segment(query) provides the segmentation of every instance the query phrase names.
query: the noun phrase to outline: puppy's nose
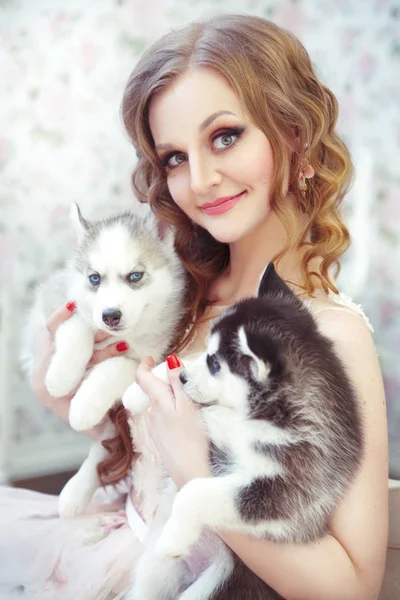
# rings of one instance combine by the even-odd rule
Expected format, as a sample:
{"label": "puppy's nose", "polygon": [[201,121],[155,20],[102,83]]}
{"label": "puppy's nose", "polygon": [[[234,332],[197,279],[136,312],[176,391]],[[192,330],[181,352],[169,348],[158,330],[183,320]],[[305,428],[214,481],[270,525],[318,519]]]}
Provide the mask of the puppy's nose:
{"label": "puppy's nose", "polygon": [[187,382],[187,378],[185,372],[186,371],[182,371],[179,376],[179,378],[182,384],[186,384]]}
{"label": "puppy's nose", "polygon": [[117,327],[120,322],[122,316],[122,312],[118,309],[114,308],[108,308],[103,311],[102,315],[102,319],[105,324],[109,327]]}

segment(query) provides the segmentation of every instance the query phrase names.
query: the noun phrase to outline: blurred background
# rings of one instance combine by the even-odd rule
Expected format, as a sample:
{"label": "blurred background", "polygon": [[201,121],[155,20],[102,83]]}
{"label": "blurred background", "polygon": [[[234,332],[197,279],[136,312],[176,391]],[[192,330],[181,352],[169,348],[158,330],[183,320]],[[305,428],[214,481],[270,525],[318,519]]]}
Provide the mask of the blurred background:
{"label": "blurred background", "polygon": [[84,0],[0,0],[0,435],[0,482],[11,482],[41,490],[58,491],[68,474],[79,466],[90,443],[41,406],[31,394],[18,365],[21,324],[35,284],[65,261],[74,242],[68,214],[71,202],[78,201],[84,215],[99,217],[132,207],[134,200],[130,185],[130,174],[136,158],[122,127],[119,110],[124,85],[141,52],[161,34],[195,19],[230,12],[263,16],[292,31],[302,41],[311,56],[321,80],[335,92],[341,106],[339,129],[352,151],[357,172],[355,184],[343,208],[353,235],[353,246],[345,258],[339,281],[340,289],[363,306],[371,321],[384,375],[389,420],[391,477],[400,478],[400,1],[379,0]]}

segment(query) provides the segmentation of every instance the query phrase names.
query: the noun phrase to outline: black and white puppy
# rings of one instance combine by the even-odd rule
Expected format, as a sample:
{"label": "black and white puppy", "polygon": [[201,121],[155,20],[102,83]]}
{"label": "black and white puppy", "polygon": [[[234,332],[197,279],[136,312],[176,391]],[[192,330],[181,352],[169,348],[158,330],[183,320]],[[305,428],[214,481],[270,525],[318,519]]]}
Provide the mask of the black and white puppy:
{"label": "black and white puppy", "polygon": [[[363,431],[357,397],[344,367],[335,353],[332,342],[320,333],[311,312],[291,291],[276,273],[271,262],[262,276],[258,297],[246,299],[233,306],[212,324],[207,351],[184,369],[181,378],[185,391],[200,407],[210,441],[211,477],[190,480],[175,496],[171,514],[155,546],[155,554],[169,559],[184,557],[199,540],[204,528],[234,530],[281,543],[307,543],[318,539],[327,532],[332,514],[353,478],[360,464],[363,448]],[[242,564],[231,551],[221,544],[207,570],[178,597],[184,600],[270,600],[280,597]],[[160,594],[157,598],[177,598],[176,589],[173,595]],[[152,573],[154,587],[155,568]]]}

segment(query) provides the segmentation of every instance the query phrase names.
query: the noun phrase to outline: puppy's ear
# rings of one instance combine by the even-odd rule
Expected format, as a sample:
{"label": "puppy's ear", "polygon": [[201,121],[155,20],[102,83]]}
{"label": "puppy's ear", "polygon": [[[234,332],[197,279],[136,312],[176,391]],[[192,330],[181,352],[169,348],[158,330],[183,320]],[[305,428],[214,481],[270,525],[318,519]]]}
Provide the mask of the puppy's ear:
{"label": "puppy's ear", "polygon": [[162,221],[158,220],[151,210],[145,218],[145,223],[148,229],[154,233],[155,232],[158,237],[164,244],[173,248],[174,246],[175,233],[172,227],[168,224]]}
{"label": "puppy's ear", "polygon": [[248,356],[253,360],[253,373],[256,378],[260,381],[265,381],[268,377],[271,369],[269,363],[265,362],[261,359],[251,350],[245,330],[243,326],[241,326],[238,332],[239,346],[241,351],[243,355]]}
{"label": "puppy's ear", "polygon": [[175,233],[172,227],[166,223],[158,220],[157,225],[157,230],[159,238],[161,239],[163,243],[171,247],[174,247]]}
{"label": "puppy's ear", "polygon": [[87,233],[90,227],[89,223],[84,219],[82,215],[79,207],[77,203],[72,203],[70,211],[70,217],[72,221],[77,237],[79,244],[83,240]]}
{"label": "puppy's ear", "polygon": [[293,293],[283,280],[277,273],[274,266],[272,260],[267,266],[262,274],[259,282],[258,291],[258,297],[262,297],[268,295],[277,295],[281,294],[293,296],[295,295]]}

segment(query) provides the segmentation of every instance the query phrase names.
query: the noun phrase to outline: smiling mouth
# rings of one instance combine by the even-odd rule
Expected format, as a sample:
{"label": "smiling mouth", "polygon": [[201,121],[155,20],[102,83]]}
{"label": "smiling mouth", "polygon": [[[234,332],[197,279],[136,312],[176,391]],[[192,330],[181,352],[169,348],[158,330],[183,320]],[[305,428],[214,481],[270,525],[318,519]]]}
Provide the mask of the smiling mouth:
{"label": "smiling mouth", "polygon": [[236,195],[218,200],[212,203],[206,203],[200,207],[202,211],[206,214],[211,216],[215,215],[219,215],[227,212],[233,208],[240,200],[246,193],[246,190]]}

